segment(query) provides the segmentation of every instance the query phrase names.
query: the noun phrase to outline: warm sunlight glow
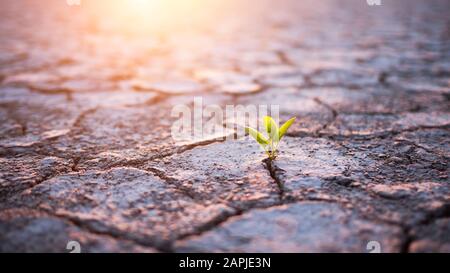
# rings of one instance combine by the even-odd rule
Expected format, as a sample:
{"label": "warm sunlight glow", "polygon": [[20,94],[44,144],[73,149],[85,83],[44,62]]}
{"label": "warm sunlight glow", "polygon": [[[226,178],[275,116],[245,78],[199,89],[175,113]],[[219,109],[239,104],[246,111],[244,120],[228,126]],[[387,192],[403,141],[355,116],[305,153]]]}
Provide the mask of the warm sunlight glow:
{"label": "warm sunlight glow", "polygon": [[97,1],[83,3],[89,11],[102,27],[118,29],[129,31],[140,31],[151,30],[166,31],[175,28],[188,28],[201,22],[205,22],[207,17],[211,18],[212,14],[220,10],[220,6],[227,1],[215,0],[129,0],[125,1],[121,0],[99,0]]}

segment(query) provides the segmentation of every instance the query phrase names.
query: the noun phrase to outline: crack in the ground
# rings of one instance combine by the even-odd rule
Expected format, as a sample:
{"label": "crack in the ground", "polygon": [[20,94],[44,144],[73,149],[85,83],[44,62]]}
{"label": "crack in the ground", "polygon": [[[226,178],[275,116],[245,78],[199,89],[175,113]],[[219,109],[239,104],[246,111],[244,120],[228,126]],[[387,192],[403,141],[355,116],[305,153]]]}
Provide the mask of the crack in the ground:
{"label": "crack in the ground", "polygon": [[73,95],[74,91],[70,89],[62,87],[48,88],[46,88],[39,86],[29,84],[24,86],[33,92],[48,95],[65,95],[67,101],[71,101],[73,99]]}
{"label": "crack in the ground", "polygon": [[415,147],[419,149],[421,149],[429,153],[438,155],[439,156],[443,158],[449,159],[450,157],[449,155],[442,154],[436,151],[434,151],[417,143],[416,142],[401,138],[402,139],[395,139],[398,141],[406,143]]}
{"label": "crack in the ground", "polygon": [[156,176],[170,185],[172,185],[176,187],[176,189],[193,200],[199,200],[199,198],[196,193],[192,190],[183,186],[181,182],[176,179],[166,175],[164,171],[154,167],[146,167],[145,170],[150,172]]}
{"label": "crack in the ground", "polygon": [[228,137],[229,136],[225,136],[221,137],[208,140],[201,141],[190,144],[184,145],[175,150],[177,154],[179,154],[189,151],[198,147],[206,146],[212,144],[217,143],[221,143],[226,141]]}
{"label": "crack in the ground", "polygon": [[171,249],[174,250],[173,245],[175,243],[186,239],[192,236],[200,236],[205,233],[213,230],[219,227],[231,219],[251,212],[251,211],[260,209],[264,210],[285,205],[297,204],[298,203],[315,201],[319,202],[336,203],[341,204],[334,200],[325,199],[321,198],[305,198],[294,200],[295,199],[287,200],[281,200],[278,202],[268,205],[258,206],[256,205],[250,206],[244,209],[240,208],[232,207],[235,211],[232,213],[228,213],[221,215],[206,223],[200,227],[195,231],[191,233],[187,233],[179,236],[173,241]]}
{"label": "crack in the ground", "polygon": [[[162,239],[160,240],[155,240],[155,238],[149,238],[149,240],[134,236],[130,236],[126,233],[116,229],[113,227],[105,225],[95,220],[91,221],[96,223],[90,223],[88,219],[88,221],[67,215],[55,213],[48,209],[44,209],[40,208],[40,212],[41,211],[48,214],[53,217],[66,221],[79,228],[90,233],[103,236],[107,236],[119,240],[125,240],[130,241],[140,246],[145,247],[150,247],[155,249],[161,252],[172,252],[171,247],[171,243]],[[96,224],[96,228],[91,227],[92,224]],[[103,230],[99,230],[99,224]]]}
{"label": "crack in the ground", "polygon": [[[223,214],[219,215],[213,219],[198,227],[196,229],[194,232],[186,233],[179,236],[172,242],[172,244],[176,242],[187,238],[193,236],[199,236],[218,227],[222,224],[228,221],[230,218],[244,214],[246,212],[250,211],[251,209],[244,210],[240,209],[235,209],[235,211],[233,212],[227,212]],[[173,245],[171,248],[173,249]]]}
{"label": "crack in the ground", "polygon": [[285,52],[281,50],[276,50],[275,53],[282,64],[289,66],[295,67],[295,65],[286,54]]}
{"label": "crack in the ground", "polygon": [[81,124],[85,118],[89,115],[94,113],[100,109],[99,107],[92,107],[94,108],[90,108],[81,112],[75,120],[72,125],[71,133],[74,129],[75,128],[77,128],[81,126]]}
{"label": "crack in the ground", "polygon": [[318,135],[320,135],[320,132],[323,130],[327,129],[331,124],[335,122],[339,114],[337,110],[332,107],[332,106],[318,98],[319,97],[315,97],[314,100],[314,101],[320,105],[324,106],[327,109],[332,113],[332,118],[324,124],[323,124],[322,128],[317,129],[314,133]]}
{"label": "crack in the ground", "polygon": [[406,253],[410,252],[408,250],[410,245],[413,241],[413,239],[410,234],[411,227],[404,224],[403,223],[390,220],[383,218],[381,218],[375,215],[367,215],[363,213],[359,212],[357,213],[364,219],[371,222],[378,224],[380,223],[383,224],[400,228],[402,234],[400,243],[398,247],[398,252],[401,253]]}
{"label": "crack in the ground", "polygon": [[[450,217],[450,203],[446,203],[443,207],[435,211],[428,213],[425,218],[414,226],[414,227],[425,226],[430,224],[439,219],[444,218]],[[411,234],[411,231],[412,227],[406,226],[405,226],[401,228],[403,228],[405,236],[405,240],[403,244],[400,252],[403,253],[409,253],[410,251],[410,247],[413,242],[418,239]]]}
{"label": "crack in the ground", "polygon": [[73,163],[71,167],[71,170],[75,172],[78,172],[78,165],[81,159],[81,157],[77,157],[79,156],[73,158]]}
{"label": "crack in the ground", "polygon": [[276,184],[278,188],[280,201],[283,201],[286,189],[285,190],[284,184],[280,176],[282,176],[284,172],[285,171],[279,168],[279,167],[275,165],[273,160],[269,158],[267,158],[262,161],[265,168],[269,173],[271,178],[273,179]]}
{"label": "crack in the ground", "polygon": [[329,104],[321,100],[320,98],[316,97],[315,96],[314,101],[323,106],[332,112],[333,118],[334,120],[338,115],[339,114],[337,110],[335,109]]}
{"label": "crack in the ground", "polygon": [[[428,214],[426,218],[414,226],[415,227],[428,225],[437,220],[441,218],[450,217],[450,204],[446,204],[443,209],[438,212],[436,212]],[[413,228],[408,226],[398,225],[402,228],[404,236],[405,237],[403,241],[400,249],[400,253],[409,253],[410,251],[411,244],[418,239],[419,238],[417,238],[411,234],[411,229]]]}
{"label": "crack in the ground", "polygon": [[19,103],[9,102],[6,103],[0,102],[0,107],[5,108],[8,110],[7,116],[15,122],[20,128],[20,135],[24,136],[27,132],[27,122],[21,117],[17,113],[17,108],[19,107]]}
{"label": "crack in the ground", "polygon": [[446,129],[450,129],[450,123],[440,125],[427,125],[413,126],[408,128],[400,129],[390,129],[375,133],[369,134],[329,134],[325,133],[305,132],[287,132],[285,136],[294,137],[300,137],[323,138],[335,140],[358,140],[365,141],[363,140],[383,139],[388,137],[392,137],[406,132],[413,132],[423,130]]}
{"label": "crack in the ground", "polygon": [[427,216],[418,224],[421,225],[428,225],[437,220],[438,219],[449,217],[450,217],[450,203],[446,203],[442,207],[435,211],[433,211],[427,214]]}
{"label": "crack in the ground", "polygon": [[133,236],[126,232],[121,231],[111,226],[103,224],[96,220],[82,219],[68,215],[55,213],[50,210],[51,209],[40,208],[40,210],[52,216],[68,221],[79,228],[87,231],[91,233],[106,236],[104,235],[120,240],[127,240],[144,247],[151,247],[161,252],[166,252],[170,253],[175,251],[174,247],[174,243],[185,239],[192,236],[199,236],[218,227],[232,218],[249,212],[255,209],[268,209],[285,204],[297,203],[295,202],[277,202],[272,204],[263,206],[253,205],[244,209],[235,207],[231,207],[234,211],[226,211],[203,224],[196,227],[194,231],[180,234],[170,239],[163,239],[152,236],[147,238],[143,238],[138,236]]}
{"label": "crack in the ground", "polygon": [[378,133],[365,135],[360,135],[356,134],[344,136],[342,135],[327,135],[330,137],[339,137],[348,138],[353,139],[351,138],[356,138],[360,140],[370,140],[378,138],[382,139],[390,136],[394,136],[407,132],[413,132],[421,130],[445,129],[450,129],[450,123],[446,123],[448,124],[438,125],[427,125],[413,126],[408,128],[400,129],[393,129]]}
{"label": "crack in the ground", "polygon": [[10,197],[11,198],[12,198],[17,195],[18,195],[27,190],[30,190],[44,182],[53,178],[62,173],[53,171],[52,173],[44,175],[39,177],[28,186],[27,186],[22,189],[20,189],[16,192],[8,192],[0,194],[0,204],[2,204],[8,201]]}
{"label": "crack in the ground", "polygon": [[338,112],[342,115],[352,115],[371,116],[396,116],[403,113],[409,113],[410,111],[400,112],[396,113],[396,112],[383,111],[385,112],[379,111],[360,111],[362,112],[356,111],[348,111],[350,112],[344,111],[343,111]]}
{"label": "crack in the ground", "polygon": [[[255,209],[267,209],[281,205],[284,203],[277,203],[266,206],[252,206],[245,209],[233,208],[235,211],[226,211],[203,224],[196,227],[194,231],[180,234],[170,239],[161,239],[153,236],[146,238],[130,235],[129,233],[118,230],[113,227],[105,225],[95,220],[85,220],[63,214],[56,214],[47,209],[39,209],[42,211],[50,215],[67,221],[71,223],[75,226],[90,233],[104,236],[108,236],[120,240],[128,240],[140,246],[153,248],[161,252],[171,253],[175,251],[174,246],[175,242],[180,241],[192,236],[199,236],[218,227],[232,218],[249,212]],[[99,230],[100,227],[103,230]]]}
{"label": "crack in the ground", "polygon": [[142,168],[146,163],[166,158],[167,157],[186,152],[196,148],[226,141],[228,137],[221,137],[213,139],[207,140],[184,145],[174,148],[170,148],[148,157],[142,157],[129,160],[129,159],[122,160],[108,165],[104,171],[107,171],[113,168],[118,167],[129,167]]}
{"label": "crack in the ground", "polygon": [[401,226],[403,234],[404,237],[402,243],[401,243],[399,252],[402,253],[409,253],[409,250],[410,246],[414,239],[411,235],[410,232],[410,228]]}
{"label": "crack in the ground", "polygon": [[[219,227],[233,218],[250,212],[256,209],[268,209],[282,205],[287,205],[305,202],[309,202],[313,201],[339,204],[345,206],[346,202],[339,200],[326,199],[317,197],[306,197],[294,199],[286,199],[267,205],[261,205],[255,204],[245,208],[231,207],[234,211],[226,211],[207,222],[196,227],[194,231],[181,234],[170,239],[157,240],[154,236],[146,238],[131,235],[126,232],[121,231],[111,226],[102,224],[96,220],[82,219],[64,214],[56,214],[51,211],[41,207],[40,210],[58,218],[68,221],[74,225],[90,233],[104,236],[108,236],[120,240],[127,240],[143,247],[150,247],[162,252],[175,252],[174,245],[177,241],[181,241],[193,236],[200,236],[205,233],[213,230]],[[400,227],[403,231],[404,237],[399,248],[399,252],[403,253],[407,253],[411,244],[415,240],[410,234],[411,228],[400,223],[388,221],[384,219],[374,218],[369,217],[368,220]],[[425,225],[439,218],[449,216],[450,206],[445,206],[443,209],[429,215],[425,220],[421,221],[419,225]],[[153,170],[159,174],[159,170]],[[161,177],[165,177],[164,172]]]}

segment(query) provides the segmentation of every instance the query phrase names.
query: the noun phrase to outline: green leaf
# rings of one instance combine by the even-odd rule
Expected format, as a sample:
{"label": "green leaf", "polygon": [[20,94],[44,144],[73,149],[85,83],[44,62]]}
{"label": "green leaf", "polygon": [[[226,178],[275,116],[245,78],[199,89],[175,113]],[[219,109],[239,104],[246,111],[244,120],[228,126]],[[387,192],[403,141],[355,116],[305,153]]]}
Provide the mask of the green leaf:
{"label": "green leaf", "polygon": [[281,139],[285,134],[292,124],[293,124],[296,119],[296,117],[295,117],[293,118],[292,118],[287,121],[280,127],[279,132],[279,140],[281,140]]}
{"label": "green leaf", "polygon": [[278,126],[275,122],[272,117],[268,116],[265,116],[263,120],[264,120],[264,124],[266,128],[266,130],[268,134],[270,139],[271,139],[275,142],[278,142],[279,139]]}
{"label": "green leaf", "polygon": [[259,144],[263,145],[267,145],[268,143],[268,141],[261,133],[254,129],[249,127],[245,127],[246,132],[252,136]]}

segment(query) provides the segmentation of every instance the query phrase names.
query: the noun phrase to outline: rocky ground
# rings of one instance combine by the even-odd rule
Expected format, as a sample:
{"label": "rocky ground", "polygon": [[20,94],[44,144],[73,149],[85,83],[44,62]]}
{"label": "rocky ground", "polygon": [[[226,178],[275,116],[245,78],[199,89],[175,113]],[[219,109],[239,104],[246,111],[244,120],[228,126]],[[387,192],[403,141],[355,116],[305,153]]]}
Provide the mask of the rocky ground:
{"label": "rocky ground", "polygon": [[[381,7],[369,7],[364,0],[340,1],[229,1],[207,22],[188,22],[165,31],[150,29],[140,32],[102,24],[101,16],[87,12],[88,6],[71,7],[62,0],[16,1],[1,0],[0,16],[0,252],[66,252],[67,241],[79,241],[84,252],[365,252],[368,241],[379,241],[382,252],[450,252],[450,26],[448,1],[384,1]],[[191,106],[193,96],[201,96],[205,104],[280,105],[282,121],[296,115],[297,121],[286,136],[277,161],[267,161],[255,143],[247,138],[228,140],[207,135],[191,143],[178,143],[171,138],[172,108],[181,102]]]}

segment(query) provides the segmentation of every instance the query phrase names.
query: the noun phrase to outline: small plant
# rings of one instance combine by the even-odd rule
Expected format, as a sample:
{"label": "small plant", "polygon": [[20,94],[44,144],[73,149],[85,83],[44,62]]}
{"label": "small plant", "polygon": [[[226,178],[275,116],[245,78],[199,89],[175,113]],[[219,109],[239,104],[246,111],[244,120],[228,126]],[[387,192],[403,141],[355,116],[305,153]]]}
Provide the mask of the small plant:
{"label": "small plant", "polygon": [[290,119],[286,122],[279,128],[273,118],[269,116],[265,116],[263,119],[264,124],[268,137],[266,137],[260,132],[252,128],[248,127],[245,128],[246,132],[254,138],[262,147],[270,159],[273,160],[277,157],[277,150],[280,142],[282,138],[285,134],[289,128],[294,122],[296,118],[295,117]]}

